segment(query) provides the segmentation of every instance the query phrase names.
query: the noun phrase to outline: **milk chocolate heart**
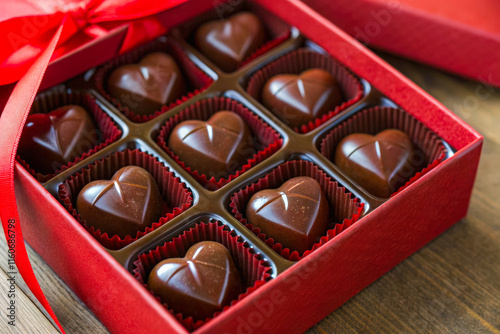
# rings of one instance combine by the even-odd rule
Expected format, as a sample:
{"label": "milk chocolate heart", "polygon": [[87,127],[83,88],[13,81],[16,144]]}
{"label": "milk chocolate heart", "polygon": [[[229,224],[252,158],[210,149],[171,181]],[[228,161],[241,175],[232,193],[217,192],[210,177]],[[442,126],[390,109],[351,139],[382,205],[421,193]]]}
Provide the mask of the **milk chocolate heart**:
{"label": "milk chocolate heart", "polygon": [[243,289],[240,276],[228,249],[218,242],[204,241],[194,245],[189,249],[184,258],[171,258],[158,263],[153,269],[148,279],[147,285],[161,300],[177,313],[182,313],[184,317],[192,316],[194,319],[201,320],[211,317],[232,301],[236,299]]}
{"label": "milk chocolate heart", "polygon": [[290,74],[284,74],[276,75],[267,81],[262,90],[262,103],[279,117],[292,128],[298,127],[316,119],[342,103],[343,99],[336,79],[328,72],[321,69],[309,69],[298,75]]}
{"label": "milk chocolate heart", "polygon": [[251,198],[246,208],[246,217],[249,223],[258,228],[268,237],[273,239],[287,248],[302,253],[312,247],[327,230],[329,214],[329,207],[326,199],[318,182],[310,177],[296,177],[289,180],[277,189],[268,189],[257,192]]}
{"label": "milk chocolate heart", "polygon": [[20,140],[19,147],[20,156],[37,172],[44,174],[48,174],[53,173],[63,166],[79,157],[101,142],[102,134],[96,127],[89,113],[81,107],[76,105],[67,105],[54,110],[48,113],[39,113],[28,116],[27,121]]}
{"label": "milk chocolate heart", "polygon": [[88,226],[92,226],[109,236],[117,235],[124,239],[127,235],[136,237],[137,233],[144,230],[160,219],[161,215],[162,198],[156,182],[150,173],[144,169],[136,166],[128,166],[122,168],[115,173],[111,180],[99,180],[88,183],[79,193],[77,199],[77,211],[81,218]]}
{"label": "milk chocolate heart", "polygon": [[395,129],[389,129],[381,132],[374,136],[368,134],[360,133],[351,134],[343,139],[338,145],[335,155],[335,164],[340,168],[351,178],[362,187],[372,194],[379,197],[386,198],[401,187],[413,175],[422,167],[412,164],[412,156],[414,153],[414,147],[410,138],[404,133]]}
{"label": "milk chocolate heart", "polygon": [[237,69],[238,65],[255,51],[265,42],[266,36],[264,28],[257,16],[248,12],[241,12],[221,21],[211,21],[202,25],[196,32],[195,37],[195,43],[197,48],[209,59],[223,70],[227,72],[231,72]]}
{"label": "milk chocolate heart", "polygon": [[129,64],[116,68],[109,77],[107,83],[107,88],[111,95],[125,105],[136,114],[145,115],[151,114],[161,109],[161,105],[166,105],[177,100],[186,92],[186,88],[182,74],[174,59],[170,55],[160,52],[157,52],[146,55],[138,64]]}
{"label": "milk chocolate heart", "polygon": [[227,177],[237,171],[248,159],[255,151],[253,143],[252,134],[242,118],[236,113],[228,111],[219,111],[211,116],[208,121],[190,120],[182,122],[175,127],[170,135],[168,142],[169,147],[179,158],[183,162],[190,168],[210,177]]}

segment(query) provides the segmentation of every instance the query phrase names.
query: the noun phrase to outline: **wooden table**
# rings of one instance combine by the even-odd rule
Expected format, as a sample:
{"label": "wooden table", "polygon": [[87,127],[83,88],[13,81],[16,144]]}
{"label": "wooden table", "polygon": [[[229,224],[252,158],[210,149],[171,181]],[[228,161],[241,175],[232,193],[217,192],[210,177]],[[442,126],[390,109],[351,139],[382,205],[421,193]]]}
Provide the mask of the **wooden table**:
{"label": "wooden table", "polygon": [[[485,136],[481,162],[468,216],[442,235],[378,280],[312,328],[309,333],[500,333],[500,200],[500,91],[496,90],[487,95],[488,90],[478,82],[464,80],[390,55],[380,55]],[[35,272],[48,299],[68,333],[86,333],[99,334],[108,332],[35,252],[29,249]],[[0,243],[0,282],[2,289],[0,296],[1,319],[0,333],[47,333],[58,332],[22,281],[17,283],[17,325],[15,329],[7,325],[5,316],[7,304],[7,284],[6,279],[7,251],[4,239]]]}

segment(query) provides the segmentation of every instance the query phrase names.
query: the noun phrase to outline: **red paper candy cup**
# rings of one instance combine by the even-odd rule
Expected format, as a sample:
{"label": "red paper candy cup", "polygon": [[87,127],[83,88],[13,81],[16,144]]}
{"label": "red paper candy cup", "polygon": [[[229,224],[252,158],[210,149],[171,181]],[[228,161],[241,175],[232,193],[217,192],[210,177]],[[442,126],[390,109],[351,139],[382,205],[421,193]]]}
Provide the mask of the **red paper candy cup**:
{"label": "red paper candy cup", "polygon": [[[312,162],[301,160],[293,160],[280,165],[271,172],[256,182],[237,192],[230,199],[230,208],[232,213],[244,226],[250,230],[262,240],[277,253],[287,260],[297,261],[308,255],[320,247],[353,224],[361,217],[364,205],[343,187],[341,186]],[[297,251],[286,248],[279,243],[275,242],[272,236],[265,235],[259,228],[248,223],[245,217],[246,206],[253,194],[265,189],[273,189],[277,188],[290,179],[298,176],[308,176],[319,182],[330,208],[329,228],[319,242],[315,243],[311,249],[306,251],[302,255]]]}
{"label": "red paper candy cup", "polygon": [[436,134],[404,110],[387,107],[376,107],[363,110],[330,131],[322,141],[320,145],[320,152],[331,161],[335,161],[335,153],[337,146],[344,137],[354,133],[365,133],[374,135],[386,129],[397,129],[407,134],[413,142],[417,149],[412,159],[414,167],[413,174],[408,176],[408,181],[391,195],[391,197],[401,191],[420,178],[439,164],[446,156],[447,150],[442,141]]}
{"label": "red paper candy cup", "polygon": [[344,102],[325,114],[306,124],[294,129],[297,133],[306,133],[316,128],[358,101],[363,97],[363,87],[359,79],[354,76],[350,71],[327,56],[308,49],[298,49],[287,54],[260,69],[250,77],[246,85],[246,89],[249,94],[257,100],[261,102],[261,93],[264,86],[268,80],[277,75],[282,74],[299,74],[306,70],[313,68],[317,68],[322,69],[330,73],[336,78],[344,98]]}
{"label": "red paper candy cup", "polygon": [[106,147],[120,138],[122,134],[121,130],[113,121],[95,102],[95,97],[87,93],[76,91],[69,91],[63,86],[58,86],[49,90],[37,95],[31,109],[30,114],[43,113],[47,113],[60,107],[68,105],[77,105],[81,106],[90,113],[97,127],[95,133],[88,134],[79,156],[75,157],[72,161],[65,165],[59,166],[55,172],[50,174],[42,174],[33,169],[29,165],[23,158],[27,152],[18,152],[17,159],[21,164],[25,168],[40,182],[43,183],[98,151]]}
{"label": "red paper candy cup", "polygon": [[289,26],[259,6],[254,4],[246,3],[242,6],[234,5],[229,3],[225,4],[221,3],[215,10],[203,14],[191,20],[180,28],[181,37],[187,40],[190,44],[194,45],[193,37],[197,28],[207,22],[217,20],[222,20],[241,11],[248,11],[254,13],[262,22],[266,31],[267,39],[262,45],[249,56],[238,64],[238,68],[240,68],[276,47],[288,39],[291,34]]}
{"label": "red paper candy cup", "polygon": [[154,266],[165,259],[172,258],[184,257],[188,249],[195,244],[202,241],[214,241],[220,243],[226,247],[230,252],[242,279],[243,284],[245,288],[245,292],[241,294],[220,312],[215,313],[213,317],[202,320],[196,320],[192,317],[188,315],[175,312],[175,305],[168,305],[162,302],[159,296],[155,296],[158,301],[178,319],[187,330],[193,331],[231,307],[264,284],[271,278],[271,267],[242,240],[238,236],[234,235],[228,227],[217,221],[212,221],[207,223],[201,222],[181,235],[159,247],[147,253],[139,255],[138,260],[134,262],[134,276],[148,291],[147,281],[150,273]]}
{"label": "red paper candy cup", "polygon": [[[157,142],[162,149],[166,152],[183,168],[187,171],[201,184],[206,188],[210,190],[216,190],[223,186],[273,154],[281,147],[283,141],[279,134],[260,118],[246,107],[234,100],[222,97],[216,97],[199,101],[191,105],[176,115],[171,118],[161,127]],[[184,164],[168,146],[168,139],[172,131],[176,125],[184,121],[193,119],[205,121],[209,119],[215,112],[225,110],[234,112],[243,118],[253,135],[255,142],[255,153],[249,157],[248,161],[243,166],[239,166],[238,169],[230,171],[223,171],[224,175],[220,177],[209,177],[194,170]]]}
{"label": "red paper candy cup", "polygon": [[[79,223],[98,241],[105,247],[112,250],[116,250],[122,248],[161,226],[191,207],[193,200],[192,194],[188,189],[185,184],[180,181],[169,168],[165,166],[154,157],[137,149],[135,150],[126,150],[112,154],[96,162],[69,178],[60,185],[58,192],[60,201]],[[160,191],[163,200],[162,207],[162,216],[158,222],[154,222],[143,231],[139,231],[136,235],[132,235],[122,238],[117,235],[109,235],[89,225],[81,218],[76,209],[76,202],[78,194],[86,184],[96,180],[109,180],[117,170],[123,167],[132,165],[141,167],[148,171],[156,181]]]}
{"label": "red paper candy cup", "polygon": [[[98,70],[95,76],[95,82],[97,91],[108,100],[114,104],[125,116],[134,122],[140,123],[148,121],[184,102],[208,88],[214,81],[187,57],[179,43],[170,38],[161,38],[157,40],[135,49],[109,62]],[[176,101],[164,106],[159,110],[149,115],[140,115],[120,101],[109,94],[106,87],[108,78],[114,69],[124,65],[138,63],[144,56],[154,52],[164,52],[170,55],[174,58],[182,73],[189,91],[186,94]]]}

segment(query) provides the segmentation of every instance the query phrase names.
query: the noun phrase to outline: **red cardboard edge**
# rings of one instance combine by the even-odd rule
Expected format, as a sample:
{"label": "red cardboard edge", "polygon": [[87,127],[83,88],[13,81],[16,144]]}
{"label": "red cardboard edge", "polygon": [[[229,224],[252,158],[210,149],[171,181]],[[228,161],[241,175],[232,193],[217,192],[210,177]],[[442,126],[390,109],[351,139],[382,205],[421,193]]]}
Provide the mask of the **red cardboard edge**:
{"label": "red cardboard edge", "polygon": [[[110,60],[117,55],[128,29],[128,24],[124,24],[111,30],[104,37],[94,39],[74,50],[51,62],[48,67],[41,86],[40,91],[56,85],[80,74],[100,64],[104,61]],[[74,66],[76,61],[81,66]]]}
{"label": "red cardboard edge", "polygon": [[[485,84],[500,87],[500,35],[468,24],[399,2],[389,2],[385,3],[367,0],[341,0],[333,2],[322,0],[303,0],[306,4],[350,34],[367,44],[381,50],[402,56]],[[475,17],[478,22],[483,17]],[[451,2],[449,6],[456,6]]]}
{"label": "red cardboard edge", "polygon": [[[439,135],[458,150],[455,155],[335,238],[291,268],[234,307],[199,329],[197,333],[234,332],[246,324],[260,332],[296,332],[305,330],[331,312],[391,268],[466,215],[479,158],[483,138],[462,121],[407,79],[327,20],[301,2],[285,0],[271,2],[256,0],[256,2],[285,21],[293,22],[297,28],[357,74],[366,79]],[[178,333],[186,333],[185,329],[149,295],[145,289],[85,231],[51,195],[18,164],[16,164],[16,189],[24,234],[31,245],[91,309],[112,333],[143,333],[171,331]],[[433,206],[439,200],[441,188],[458,196],[449,207],[441,208],[445,212],[422,225],[425,229],[421,234],[407,235],[399,223],[401,208],[409,209],[408,198],[418,196],[421,205]],[[213,2],[193,0],[166,12],[180,22],[213,6]],[[377,252],[359,246],[365,241],[372,245],[374,236],[385,238],[398,235],[391,232],[384,234],[373,233],[377,221],[384,221],[407,242],[398,242],[378,243]],[[259,323],[267,318],[265,312],[265,302],[280,301],[271,313],[273,320]],[[338,270],[340,263],[361,263],[350,272]],[[329,283],[346,277],[351,279],[340,289]],[[384,257],[395,244],[403,247],[397,254]],[[426,210],[405,212],[410,216],[431,214]],[[315,286],[306,286],[304,277],[314,278]],[[61,222],[70,224],[65,229],[60,228]],[[38,223],[43,216],[43,229]],[[281,11],[283,4],[287,6],[286,12]],[[414,226],[417,233],[422,228]],[[354,275],[361,272],[365,275]],[[47,201],[54,205],[46,205]]]}
{"label": "red cardboard edge", "polygon": [[[292,267],[262,289],[258,295],[249,296],[238,309],[230,310],[218,318],[219,324],[210,323],[199,329],[197,333],[214,333],[218,328],[244,328],[247,324],[251,330],[260,318],[265,318],[265,305],[271,303],[273,294],[276,300],[280,300],[277,291],[279,286],[291,285],[292,291],[296,290],[304,304],[299,305],[301,310],[308,308],[309,312],[300,312],[296,303],[283,301],[278,304],[279,310],[272,314],[273,319],[285,318],[288,313],[294,313],[294,321],[281,323],[286,327],[273,326],[276,322],[267,323],[264,332],[303,331],[330,313],[332,309],[339,307],[353,296],[404,259],[433,239],[466,215],[478,166],[483,139],[478,133],[404,76],[395,70],[345,33],[301,2],[291,1],[285,17],[280,12],[280,3],[276,2],[266,2],[266,8],[283,19],[289,18],[307,36],[313,40],[317,41],[322,39],[322,29],[316,29],[319,24],[331,32],[323,40],[328,41],[328,45],[317,43],[352,70],[364,78],[425,124],[438,133],[443,138],[459,150],[454,156],[410,186],[336,237],[314,253],[301,261],[301,266]],[[372,249],[365,249],[363,253],[370,269],[370,275],[359,275],[361,282],[351,283],[344,279],[355,279],[356,275],[337,275],[335,265],[352,262],[352,256],[363,242],[355,242],[351,239],[361,238],[370,239],[370,235],[378,235],[375,222],[389,221],[387,214],[397,214],[392,227],[397,228],[399,221],[404,219],[400,209],[409,207],[399,203],[407,201],[417,193],[424,197],[425,188],[433,188],[438,196],[443,184],[455,186],[458,190],[450,193],[461,194],[463,198],[454,200],[456,211],[446,211],[450,216],[447,224],[437,224],[438,230],[426,232],[424,236],[415,236],[412,242],[403,246],[410,247],[393,258],[379,259],[386,246],[386,242],[367,243],[382,245],[377,252]],[[332,289],[332,285],[326,281],[344,282],[340,297],[338,288],[333,287],[332,296],[335,300],[335,305],[328,308],[321,304],[322,297],[328,292],[318,289],[314,295],[310,289],[293,288],[309,279],[298,279],[302,271],[310,266],[314,266],[317,279],[325,281],[315,285]],[[423,214],[417,211],[405,214],[415,219]],[[317,19],[316,25],[307,25],[308,19]],[[427,200],[430,206],[440,199]],[[322,263],[321,272],[318,271],[318,263]],[[336,257],[328,256],[329,253],[335,253]],[[361,66],[365,71],[358,73]],[[266,0],[256,0],[262,4]],[[303,13],[309,18],[300,17]],[[460,178],[463,183],[455,182]],[[391,229],[382,229],[387,232]]]}
{"label": "red cardboard edge", "polygon": [[[327,243],[326,245],[302,260],[299,266],[291,267],[271,282],[262,287],[258,294],[249,295],[239,306],[220,315],[217,323],[208,323],[194,333],[222,333],[221,328],[225,329],[224,333],[296,333],[303,332],[322,319],[402,261],[466,216],[469,202],[477,170],[483,139],[478,139],[455,155],[454,160],[446,160],[441,166],[425,175],[420,182],[416,182]],[[426,207],[439,202],[439,191],[445,183],[448,187],[451,183],[455,183],[450,193],[460,193],[451,207],[444,201],[433,212],[446,212],[446,223],[442,222],[442,217],[436,213],[432,220],[427,219],[430,214],[414,202],[416,192],[420,194],[434,190],[433,195],[425,200]],[[424,221],[424,216],[428,221],[409,230],[401,221]],[[412,198],[414,209],[402,213],[401,208],[406,210]],[[457,176],[463,176],[464,183],[454,182]],[[313,288],[309,284],[312,279],[316,280]],[[399,237],[404,238],[405,243],[399,242]],[[293,321],[279,321],[283,319],[293,319]],[[410,231],[414,236],[407,236]]]}

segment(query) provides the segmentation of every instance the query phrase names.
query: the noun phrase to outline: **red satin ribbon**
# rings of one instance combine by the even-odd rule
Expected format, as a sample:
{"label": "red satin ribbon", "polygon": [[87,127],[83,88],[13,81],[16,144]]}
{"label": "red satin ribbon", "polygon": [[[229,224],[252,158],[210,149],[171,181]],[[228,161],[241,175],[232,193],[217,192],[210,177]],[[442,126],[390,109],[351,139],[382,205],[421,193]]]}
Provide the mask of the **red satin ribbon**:
{"label": "red satin ribbon", "polygon": [[19,80],[46,47],[64,19],[66,23],[53,57],[57,58],[73,50],[75,45],[81,45],[96,37],[106,34],[108,30],[125,22],[129,23],[128,33],[121,48],[121,52],[127,51],[140,43],[165,33],[165,28],[152,16],[187,1],[185,0],[169,0],[165,1],[135,0],[130,1],[118,0],[14,0],[0,0],[0,62],[0,85],[11,83]]}
{"label": "red satin ribbon", "polygon": [[2,48],[0,52],[0,84],[10,83],[19,80],[11,94],[0,118],[0,133],[2,137],[0,155],[0,193],[2,197],[0,204],[0,216],[9,247],[15,246],[15,261],[20,274],[35,296],[52,317],[62,333],[65,333],[42,291],[32,269],[26,250],[22,234],[16,202],[14,184],[14,171],[17,148],[23,127],[48,65],[51,60],[70,51],[66,46],[71,39],[71,45],[77,45],[82,31],[90,37],[100,36],[107,31],[98,25],[104,23],[117,25],[130,20],[126,37],[121,48],[121,53],[141,43],[165,33],[165,29],[152,15],[159,13],[186,1],[182,0],[155,1],[145,0],[135,0],[127,2],[122,0],[94,0],[80,1],[58,0],[32,2],[5,0],[0,0],[0,44]]}

